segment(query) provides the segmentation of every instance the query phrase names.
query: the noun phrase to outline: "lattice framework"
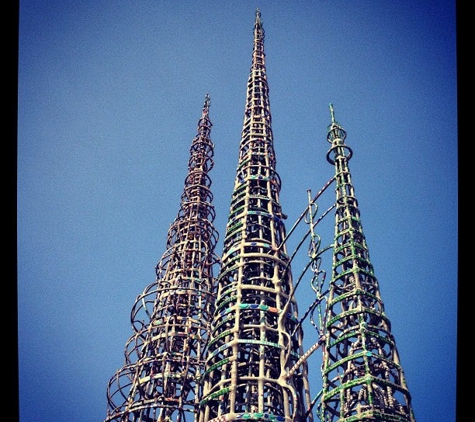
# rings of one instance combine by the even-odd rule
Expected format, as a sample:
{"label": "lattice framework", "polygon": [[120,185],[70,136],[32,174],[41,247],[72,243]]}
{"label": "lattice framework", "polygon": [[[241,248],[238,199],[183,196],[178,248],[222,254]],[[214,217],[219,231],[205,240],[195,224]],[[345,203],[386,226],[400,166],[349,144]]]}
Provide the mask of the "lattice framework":
{"label": "lattice framework", "polygon": [[219,275],[215,314],[212,323],[203,391],[201,422],[216,420],[243,420],[249,418],[257,420],[298,421],[306,411],[309,399],[306,361],[302,362],[290,376],[287,371],[294,366],[302,355],[302,332],[298,324],[298,308],[292,292],[292,277],[288,255],[283,240],[285,236],[284,216],[279,200],[281,183],[276,166],[264,49],[264,31],[259,10],[257,10],[254,28],[254,42],[251,68],[247,88],[247,97],[237,170],[224,243],[221,271]]}
{"label": "lattice framework", "polygon": [[110,380],[107,392],[108,404],[108,414],[105,422],[147,422],[168,420],[172,419],[178,422],[196,418],[200,393],[199,379],[204,370],[204,348],[209,336],[209,320],[213,314],[215,301],[215,280],[213,274],[214,269],[220,262],[214,251],[219,236],[213,225],[215,213],[212,203],[211,180],[208,174],[213,166],[214,147],[210,138],[212,124],[209,118],[210,98],[207,94],[196,134],[191,146],[187,175],[178,214],[168,231],[166,250],[156,268],[156,280],[138,296],[132,309],[131,318],[134,334],[126,344],[125,364]]}
{"label": "lattice framework", "polygon": [[370,259],[348,163],[352,156],[352,150],[345,144],[346,132],[336,121],[331,105],[332,122],[328,130],[327,141],[332,145],[327,154],[327,161],[335,167],[336,192],[335,233],[333,249],[332,277],[330,283],[325,316],[325,341],[323,351],[323,392],[321,400],[321,418],[323,422],[376,421],[415,422],[409,393],[394,338],[391,332],[391,324],[386,314],[379,287]]}

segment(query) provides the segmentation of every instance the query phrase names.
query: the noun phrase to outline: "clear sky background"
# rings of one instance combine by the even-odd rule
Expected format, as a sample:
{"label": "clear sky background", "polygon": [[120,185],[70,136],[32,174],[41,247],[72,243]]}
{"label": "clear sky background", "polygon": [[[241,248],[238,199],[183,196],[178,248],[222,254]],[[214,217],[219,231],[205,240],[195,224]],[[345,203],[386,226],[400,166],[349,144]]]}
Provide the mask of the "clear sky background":
{"label": "clear sky background", "polygon": [[[265,47],[277,167],[282,180],[281,202],[289,228],[306,206],[308,188],[315,194],[335,173],[326,160],[326,130],[331,121],[328,104],[334,103],[336,118],[348,133],[346,142],[354,151],[350,166],[371,259],[404,369],[418,422],[455,422],[456,376],[458,231],[457,106],[455,2],[447,0],[397,1],[299,0],[183,1],[137,0],[106,1],[26,0],[20,1],[18,145],[18,320],[19,382],[21,422],[100,422],[106,417],[106,388],[109,380],[124,363],[124,347],[132,332],[129,313],[136,297],[155,279],[155,267],[165,249],[167,231],[179,209],[189,154],[206,93],[210,94],[215,167],[211,171],[220,253],[234,183],[252,49],[255,9],[260,8],[266,36]],[[315,352],[311,366],[312,397],[320,390],[320,351]],[[303,313],[309,293],[308,282],[297,293]],[[306,337],[307,347],[316,340],[311,332]],[[332,243],[331,232],[323,243]],[[334,188],[326,194],[333,200]]]}

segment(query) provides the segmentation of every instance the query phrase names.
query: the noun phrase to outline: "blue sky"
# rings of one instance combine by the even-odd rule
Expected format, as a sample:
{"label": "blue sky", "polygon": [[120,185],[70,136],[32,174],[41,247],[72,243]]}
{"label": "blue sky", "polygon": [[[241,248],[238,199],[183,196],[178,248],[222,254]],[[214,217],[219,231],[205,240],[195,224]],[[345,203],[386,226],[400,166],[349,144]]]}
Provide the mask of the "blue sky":
{"label": "blue sky", "polygon": [[[227,1],[198,1],[124,0],[120,1],[22,0],[20,6],[18,110],[18,329],[20,422],[98,422],[106,416],[106,387],[111,376],[123,365],[125,344],[132,332],[129,317],[135,299],[155,277],[155,267],[165,249],[167,231],[179,209],[191,144],[206,94],[210,94],[215,166],[210,173],[216,213],[215,225],[220,234],[217,251],[221,251],[236,169],[252,49],[252,31],[256,7],[261,10],[266,35],[265,48],[277,166],[282,181],[281,202],[289,228],[306,206],[308,188],[315,194],[334,174],[326,159],[326,130],[331,121],[328,104],[334,103],[336,118],[348,133],[346,142],[354,151],[350,167],[371,259],[404,369],[418,422],[455,422],[456,393],[457,289],[458,245],[457,92],[455,2],[446,0],[400,1]],[[318,350],[312,359],[312,396],[319,392],[320,359]],[[297,291],[303,313],[309,291]],[[303,258],[294,265],[294,275],[303,267]],[[312,345],[312,332],[305,339]],[[330,229],[326,244],[332,242]]]}

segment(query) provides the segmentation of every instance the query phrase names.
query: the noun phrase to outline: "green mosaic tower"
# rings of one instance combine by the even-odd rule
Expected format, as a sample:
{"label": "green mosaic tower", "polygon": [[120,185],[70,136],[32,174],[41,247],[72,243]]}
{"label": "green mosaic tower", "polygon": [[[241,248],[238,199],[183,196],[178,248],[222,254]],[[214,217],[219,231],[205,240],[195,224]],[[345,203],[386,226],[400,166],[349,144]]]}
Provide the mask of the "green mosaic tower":
{"label": "green mosaic tower", "polygon": [[348,163],[352,156],[352,151],[345,143],[346,133],[336,120],[331,106],[332,123],[329,127],[327,141],[332,145],[327,154],[327,161],[335,167],[336,202],[332,273],[327,301],[324,330],[323,367],[323,388],[320,413],[323,422],[373,422],[415,422],[411,400],[388,317],[385,313],[378,282],[375,276],[362,226],[358,205]]}

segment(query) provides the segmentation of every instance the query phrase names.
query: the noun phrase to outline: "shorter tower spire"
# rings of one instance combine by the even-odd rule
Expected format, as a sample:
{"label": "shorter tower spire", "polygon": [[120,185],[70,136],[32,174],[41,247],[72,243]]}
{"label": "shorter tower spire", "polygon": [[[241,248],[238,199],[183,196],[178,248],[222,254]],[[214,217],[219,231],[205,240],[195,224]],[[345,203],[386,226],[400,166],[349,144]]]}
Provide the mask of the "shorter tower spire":
{"label": "shorter tower spire", "polygon": [[356,422],[379,421],[415,422],[409,393],[393,335],[391,331],[391,324],[385,312],[378,284],[369,255],[369,251],[363,231],[360,214],[348,164],[353,152],[345,143],[346,132],[335,120],[334,108],[330,103],[330,110],[332,122],[328,130],[327,140],[331,145],[327,155],[328,162],[335,166],[336,194],[335,229],[332,272],[326,310],[325,341],[323,352],[323,392],[321,402],[321,419],[327,422],[352,421]]}
{"label": "shorter tower spire", "polygon": [[193,421],[197,419],[200,386],[197,379],[204,370],[204,348],[209,336],[209,323],[214,310],[215,290],[213,267],[220,262],[214,251],[219,236],[213,225],[215,214],[212,204],[213,196],[210,190],[211,182],[208,172],[212,169],[214,147],[210,139],[211,123],[209,119],[210,98],[207,93],[198,125],[197,134],[191,144],[187,175],[178,214],[168,231],[166,250],[156,268],[156,280],[138,296],[132,309],[131,316],[134,334],[126,344],[125,353],[126,364],[111,378],[107,391],[108,408],[105,422],[146,421],[156,421],[173,420],[177,422],[185,422],[190,414]]}

